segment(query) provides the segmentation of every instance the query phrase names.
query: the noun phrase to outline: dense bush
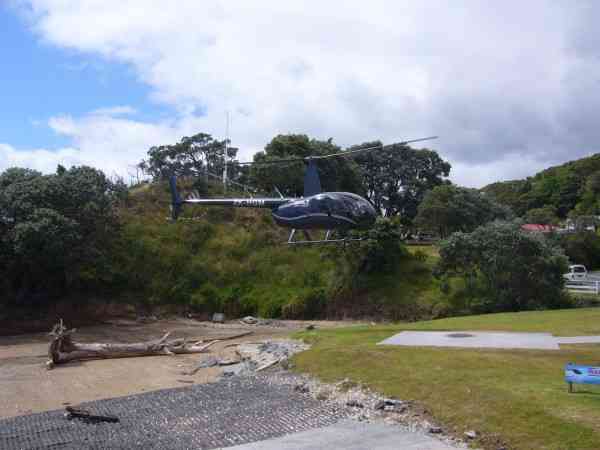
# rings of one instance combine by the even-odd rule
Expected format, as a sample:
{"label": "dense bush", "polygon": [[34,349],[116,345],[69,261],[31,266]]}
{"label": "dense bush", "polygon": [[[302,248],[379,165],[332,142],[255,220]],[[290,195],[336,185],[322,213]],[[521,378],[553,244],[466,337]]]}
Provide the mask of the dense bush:
{"label": "dense bush", "polygon": [[507,220],[512,217],[512,213],[508,208],[497,203],[485,195],[474,189],[470,189],[448,184],[434,187],[427,193],[418,208],[418,214],[414,223],[422,230],[428,230],[438,234],[442,239],[457,231],[468,232],[472,231],[479,226],[494,220]]}
{"label": "dense bush", "polygon": [[56,174],[46,175],[27,169],[10,168],[0,175],[0,271],[3,275],[4,283],[1,287],[0,298],[6,302],[46,304],[72,290],[84,289],[96,289],[111,277],[110,257],[115,235],[119,232],[115,204],[124,197],[125,190],[122,184],[110,182],[99,170],[87,167],[74,167],[68,170],[59,166]]}
{"label": "dense bush", "polygon": [[516,311],[529,309],[561,307],[567,304],[567,299],[563,291],[564,280],[562,275],[566,270],[567,260],[562,251],[543,236],[523,232],[517,224],[496,222],[480,227],[471,233],[455,233],[440,246],[440,259],[436,272],[439,277],[463,277],[465,284],[464,288],[470,301],[464,306],[471,311],[493,312],[500,311]]}
{"label": "dense bush", "polygon": [[600,237],[595,232],[589,231],[577,232],[579,233],[565,235],[560,237],[559,241],[569,259],[572,264],[583,264],[589,269],[600,268]]}

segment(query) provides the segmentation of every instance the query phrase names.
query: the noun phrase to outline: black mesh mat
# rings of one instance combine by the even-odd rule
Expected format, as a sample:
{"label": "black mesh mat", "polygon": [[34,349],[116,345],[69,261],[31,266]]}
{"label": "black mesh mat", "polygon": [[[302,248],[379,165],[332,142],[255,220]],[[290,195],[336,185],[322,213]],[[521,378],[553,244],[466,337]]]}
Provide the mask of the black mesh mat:
{"label": "black mesh mat", "polygon": [[224,447],[266,439],[290,433],[329,425],[338,421],[345,413],[332,405],[314,400],[307,395],[294,392],[290,386],[269,383],[267,378],[241,377],[221,381],[217,383],[191,386],[85,403],[77,406],[96,414],[117,415],[121,423],[86,423],[76,419],[68,420],[64,417],[64,409],[0,420],[0,449],[12,450],[31,449],[103,449],[112,448],[135,449],[210,449]]}

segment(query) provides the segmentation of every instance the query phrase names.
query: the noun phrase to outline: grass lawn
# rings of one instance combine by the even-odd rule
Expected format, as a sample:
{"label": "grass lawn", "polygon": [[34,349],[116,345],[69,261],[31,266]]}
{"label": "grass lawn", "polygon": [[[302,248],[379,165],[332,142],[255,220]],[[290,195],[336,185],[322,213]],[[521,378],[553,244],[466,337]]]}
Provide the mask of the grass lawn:
{"label": "grass lawn", "polygon": [[600,449],[600,386],[576,386],[577,393],[569,394],[563,379],[563,366],[568,362],[600,365],[600,345],[581,345],[563,346],[560,351],[421,348],[377,346],[378,342],[401,330],[491,330],[549,332],[560,335],[600,334],[600,308],[471,316],[422,322],[381,326],[364,326],[341,329],[308,331],[298,335],[315,345],[295,358],[298,370],[312,373],[325,381],[334,381],[348,377],[387,395],[420,402],[447,428],[461,434],[464,430],[475,429],[485,438],[474,444],[490,449],[495,448],[485,437],[499,436],[513,449]]}

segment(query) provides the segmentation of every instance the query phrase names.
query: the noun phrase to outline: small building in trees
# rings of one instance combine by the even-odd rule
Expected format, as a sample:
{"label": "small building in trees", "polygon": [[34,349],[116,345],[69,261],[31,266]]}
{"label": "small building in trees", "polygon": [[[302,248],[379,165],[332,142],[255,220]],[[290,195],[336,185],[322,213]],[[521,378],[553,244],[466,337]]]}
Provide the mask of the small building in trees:
{"label": "small building in trees", "polygon": [[521,227],[522,230],[530,232],[540,232],[544,233],[557,232],[560,228],[556,226],[547,224],[546,225],[542,224],[523,224]]}

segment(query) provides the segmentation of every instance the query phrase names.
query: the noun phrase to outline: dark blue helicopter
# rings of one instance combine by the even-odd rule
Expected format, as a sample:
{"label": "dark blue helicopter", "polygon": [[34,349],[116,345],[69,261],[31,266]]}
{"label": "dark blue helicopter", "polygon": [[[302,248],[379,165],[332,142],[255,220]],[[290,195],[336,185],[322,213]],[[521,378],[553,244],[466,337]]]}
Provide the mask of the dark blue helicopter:
{"label": "dark blue helicopter", "polygon": [[[304,179],[304,192],[301,198],[288,197],[270,198],[214,198],[210,199],[194,198],[181,199],[177,190],[175,175],[170,178],[170,184],[172,199],[172,219],[177,220],[184,204],[214,206],[268,208],[272,210],[272,216],[277,224],[292,229],[287,244],[343,243],[362,239],[345,237],[332,238],[332,232],[346,231],[352,229],[366,230],[372,227],[376,220],[377,212],[368,200],[356,194],[347,192],[322,192],[316,161],[324,158],[347,156],[355,153],[382,149],[387,146],[378,146],[331,154],[279,160],[266,163],[286,163],[303,161],[307,163]],[[325,239],[312,240],[309,230],[326,230]],[[401,142],[393,145],[402,145],[437,138],[434,136]],[[302,230],[306,240],[294,240],[296,230]],[[237,163],[242,165],[247,164],[266,164],[262,163]]]}

